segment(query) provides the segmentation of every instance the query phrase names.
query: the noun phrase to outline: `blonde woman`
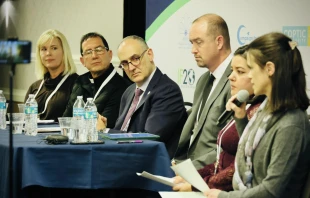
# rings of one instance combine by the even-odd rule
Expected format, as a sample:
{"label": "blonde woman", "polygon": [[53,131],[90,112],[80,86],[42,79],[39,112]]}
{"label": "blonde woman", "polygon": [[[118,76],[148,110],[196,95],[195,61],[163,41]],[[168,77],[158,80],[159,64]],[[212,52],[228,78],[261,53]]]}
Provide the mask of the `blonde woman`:
{"label": "blonde woman", "polygon": [[35,94],[35,98],[38,103],[38,113],[41,120],[47,120],[51,119],[57,121],[57,118],[62,116],[67,104],[75,81],[78,76],[76,73],[76,67],[73,61],[70,48],[68,44],[67,40],[63,34],[57,30],[51,29],[42,33],[37,42],[36,51],[36,62],[35,66],[36,70],[36,74],[39,80],[33,83],[29,88],[25,97],[25,102],[27,99],[29,94]]}

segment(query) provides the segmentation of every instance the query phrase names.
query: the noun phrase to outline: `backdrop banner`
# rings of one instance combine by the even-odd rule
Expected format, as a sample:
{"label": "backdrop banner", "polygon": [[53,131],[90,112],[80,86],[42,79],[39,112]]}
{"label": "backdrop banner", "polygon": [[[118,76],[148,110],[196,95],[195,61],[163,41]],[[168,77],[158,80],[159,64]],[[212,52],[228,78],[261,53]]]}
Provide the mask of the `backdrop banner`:
{"label": "backdrop banner", "polygon": [[191,24],[194,19],[206,13],[214,13],[222,16],[227,23],[229,30],[232,50],[233,52],[239,47],[250,42],[256,38],[262,35],[273,31],[282,32],[298,42],[298,48],[301,52],[305,69],[307,76],[307,87],[310,88],[310,16],[309,14],[310,0],[299,0],[293,5],[291,0],[236,0],[234,1],[220,0],[146,0],[146,40],[148,44],[154,51],[156,65],[180,86],[185,102],[192,102],[196,83],[199,78],[207,69],[198,67],[191,51],[191,44],[189,41],[188,35]]}

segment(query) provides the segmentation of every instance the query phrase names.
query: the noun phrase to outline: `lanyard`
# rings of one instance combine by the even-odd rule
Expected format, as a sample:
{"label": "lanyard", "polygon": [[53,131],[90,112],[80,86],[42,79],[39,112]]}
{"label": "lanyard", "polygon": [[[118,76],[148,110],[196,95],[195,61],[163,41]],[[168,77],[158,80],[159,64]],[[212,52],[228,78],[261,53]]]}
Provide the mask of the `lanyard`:
{"label": "lanyard", "polygon": [[218,141],[219,143],[217,145],[217,152],[215,166],[214,175],[216,174],[218,165],[219,165],[219,161],[221,149],[221,143],[223,135],[226,133],[227,129],[229,129],[235,122],[235,121],[233,118],[225,127],[223,132],[219,138],[218,136]]}
{"label": "lanyard", "polygon": [[94,102],[95,100],[103,87],[107,84],[116,73],[116,71],[113,67],[113,70],[110,74],[104,81],[101,85],[94,97],[93,100]]}
{"label": "lanyard", "polygon": [[[67,78],[68,78],[69,74],[70,73],[66,74],[58,84],[54,90],[49,96],[46,100],[45,103],[44,110],[40,113],[38,114],[42,114],[46,111],[47,105],[49,101],[52,97],[57,91]],[[40,85],[38,90],[35,95],[34,98],[36,97],[42,87],[44,83],[44,79],[43,79]]]}
{"label": "lanyard", "polygon": [[[219,143],[217,145],[217,152],[215,165],[214,176],[217,172],[217,168],[219,164],[219,160],[221,151],[220,152],[221,148],[221,144],[222,138],[223,136],[226,132],[235,122],[235,120],[233,119],[221,130],[224,130],[219,138],[219,135],[218,137],[218,141]],[[247,104],[246,107],[246,111],[250,106],[250,104]]]}

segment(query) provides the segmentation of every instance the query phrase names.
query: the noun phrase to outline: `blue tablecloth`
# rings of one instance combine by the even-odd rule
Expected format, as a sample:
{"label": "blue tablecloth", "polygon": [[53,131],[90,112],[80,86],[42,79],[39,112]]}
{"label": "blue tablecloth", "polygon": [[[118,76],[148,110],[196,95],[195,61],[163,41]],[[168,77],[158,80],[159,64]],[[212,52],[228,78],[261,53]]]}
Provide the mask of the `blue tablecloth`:
{"label": "blue tablecloth", "polygon": [[[146,171],[158,175],[169,177],[173,177],[174,174],[170,167],[170,160],[164,144],[160,142],[146,140],[142,143],[118,144],[114,141],[109,140],[105,140],[105,144],[81,145],[73,145],[69,144],[57,145],[48,145],[42,139],[47,135],[41,133],[34,137],[22,135],[13,134],[13,145],[14,155],[13,159],[14,181],[13,179],[15,197],[21,197],[23,188],[34,185],[38,185],[46,187],[59,188],[100,189],[98,188],[135,188],[156,191],[170,191],[171,187],[164,185],[142,177],[137,176],[136,172]],[[9,134],[8,130],[0,130],[0,169],[1,173],[0,184],[0,197],[8,197],[8,176],[9,146]]]}

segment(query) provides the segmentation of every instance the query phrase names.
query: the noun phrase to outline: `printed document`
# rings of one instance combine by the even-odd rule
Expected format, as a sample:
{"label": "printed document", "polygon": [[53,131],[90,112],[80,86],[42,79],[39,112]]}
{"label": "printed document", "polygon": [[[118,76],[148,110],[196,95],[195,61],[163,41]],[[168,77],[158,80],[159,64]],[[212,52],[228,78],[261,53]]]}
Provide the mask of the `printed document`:
{"label": "printed document", "polygon": [[166,192],[160,191],[159,193],[162,198],[208,198],[202,194],[204,193],[198,192]]}
{"label": "printed document", "polygon": [[[208,186],[199,174],[189,158],[181,163],[171,167],[177,175],[181,176],[184,179],[193,186],[202,192],[209,190]],[[141,172],[143,173],[137,173],[137,175],[142,176],[147,178],[164,184],[169,186],[173,186],[174,185],[173,180],[173,178],[163,177],[164,176],[153,175],[145,171]],[[202,193],[199,194],[202,195]]]}

